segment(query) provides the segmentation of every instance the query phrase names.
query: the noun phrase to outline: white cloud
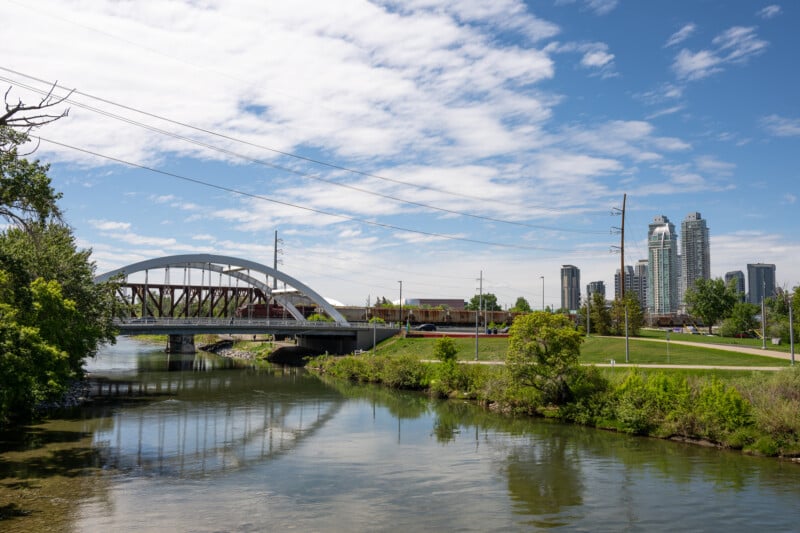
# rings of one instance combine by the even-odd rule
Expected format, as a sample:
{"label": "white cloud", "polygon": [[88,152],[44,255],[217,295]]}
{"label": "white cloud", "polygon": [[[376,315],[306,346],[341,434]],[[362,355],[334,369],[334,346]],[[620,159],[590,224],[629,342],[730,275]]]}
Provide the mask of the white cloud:
{"label": "white cloud", "polygon": [[751,58],[763,53],[768,45],[767,42],[758,38],[753,27],[732,27],[715,37],[712,41],[713,48],[693,52],[687,49],[682,49],[677,55],[673,63],[673,69],[679,79],[691,81],[704,78],[724,70],[725,67],[731,64],[744,64]]}
{"label": "white cloud", "polygon": [[773,4],[765,7],[757,12],[756,15],[764,19],[770,19],[776,17],[782,13],[782,9],[779,5]]}
{"label": "white cloud", "polygon": [[800,135],[800,119],[795,119],[783,117],[775,114],[772,114],[761,119],[761,124],[763,128],[767,130],[770,134],[781,137],[788,137]]}
{"label": "white cloud", "polygon": [[783,203],[791,205],[795,204],[797,200],[797,196],[795,194],[789,193],[785,193],[783,196]]}
{"label": "white cloud", "polygon": [[548,44],[544,49],[545,52],[552,53],[572,53],[576,52],[582,54],[580,65],[585,68],[596,69],[604,77],[611,77],[615,75],[614,54],[610,53],[608,45],[601,42],[573,42],[561,43],[556,41]]}
{"label": "white cloud", "polygon": [[682,42],[689,38],[694,32],[696,29],[696,25],[692,23],[688,23],[676,32],[671,35],[664,46],[669,47],[673,46]]}
{"label": "white cloud", "polygon": [[130,229],[131,225],[130,223],[124,222],[111,221],[103,220],[95,220],[93,219],[88,222],[95,228],[102,231],[113,231],[126,230]]}
{"label": "white cloud", "polygon": [[585,0],[587,7],[599,15],[604,15],[609,13],[615,9],[619,3],[618,0]]}

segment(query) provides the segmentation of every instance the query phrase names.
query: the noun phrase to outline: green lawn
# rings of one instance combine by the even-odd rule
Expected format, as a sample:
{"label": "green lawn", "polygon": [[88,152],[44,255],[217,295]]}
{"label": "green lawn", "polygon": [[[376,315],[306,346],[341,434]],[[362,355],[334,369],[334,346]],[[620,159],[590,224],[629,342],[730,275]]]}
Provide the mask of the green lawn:
{"label": "green lawn", "polygon": [[[659,343],[631,338],[629,342],[630,364],[678,364],[732,366],[788,366],[788,361],[762,356],[744,354],[717,349],[681,345],[669,342],[669,353],[667,353],[667,343]],[[625,363],[625,338],[597,337],[590,337],[581,345],[581,361],[591,363],[608,363],[610,359],[614,359],[617,363]]]}
{"label": "green lawn", "polygon": [[[630,343],[630,364],[682,364],[732,366],[788,366],[788,361],[761,356],[743,354],[710,348],[684,346],[670,343],[668,360],[665,343],[659,343],[631,338]],[[585,363],[608,363],[612,358],[618,363],[625,363],[624,338],[604,337],[588,337],[581,346],[581,361]],[[433,349],[436,338],[395,338],[386,341],[378,346],[378,353],[394,356],[399,355],[411,355],[433,360]],[[506,337],[480,337],[479,342],[478,361],[504,361],[508,343]],[[454,338],[458,351],[458,360],[475,360],[475,338]]]}
{"label": "green lawn", "polygon": [[[709,337],[705,335],[707,328],[702,328],[700,335],[694,335],[686,333],[680,333],[670,332],[670,340],[679,341],[685,341],[701,343],[733,345],[760,348],[762,347],[762,340],[757,338],[752,339],[748,338],[741,339],[737,338],[714,336]],[[647,338],[666,339],[666,334],[665,330],[651,329],[640,329],[640,336]],[[767,339],[766,344],[767,349],[772,350],[789,353],[790,347],[786,342],[779,345],[772,345],[771,339]],[[799,347],[795,346],[796,353]]]}

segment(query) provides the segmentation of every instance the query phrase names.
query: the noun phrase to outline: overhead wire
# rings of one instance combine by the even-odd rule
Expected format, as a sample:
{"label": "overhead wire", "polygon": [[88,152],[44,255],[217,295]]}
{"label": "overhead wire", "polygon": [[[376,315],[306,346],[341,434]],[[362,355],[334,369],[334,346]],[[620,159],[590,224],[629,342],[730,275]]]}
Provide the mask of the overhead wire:
{"label": "overhead wire", "polygon": [[62,147],[132,167],[137,168],[199,185],[242,196],[265,201],[293,208],[367,225],[446,240],[450,240],[512,249],[563,252],[569,252],[569,250],[552,248],[530,246],[481,240],[420,230],[416,230],[394,225],[332,212],[279,200],[262,195],[252,193],[212,183],[202,180],[128,161],[122,159],[40,136],[33,136],[40,141],[47,142]]}
{"label": "overhead wire", "polygon": [[[498,218],[455,210],[406,199],[331,180],[248,156],[237,152],[216,146],[125,117],[67,98],[66,102],[98,114],[214,151],[313,180],[406,204],[450,214],[492,222],[547,231],[588,234],[604,234],[600,231],[560,227],[554,227]],[[373,178],[380,179],[412,187],[431,190],[445,194],[464,197],[485,202],[487,198],[480,198],[417,184],[395,180],[302,156],[277,150],[161,116],[72,89],[73,93],[105,103],[207,134],[272,152],[340,170]],[[63,90],[71,90],[55,83],[53,83],[1,66],[0,69],[42,83],[49,83],[51,88],[55,86]],[[46,94],[46,91],[0,75],[0,80],[11,83],[40,94]],[[554,208],[538,206],[527,206],[527,208],[563,212]]]}

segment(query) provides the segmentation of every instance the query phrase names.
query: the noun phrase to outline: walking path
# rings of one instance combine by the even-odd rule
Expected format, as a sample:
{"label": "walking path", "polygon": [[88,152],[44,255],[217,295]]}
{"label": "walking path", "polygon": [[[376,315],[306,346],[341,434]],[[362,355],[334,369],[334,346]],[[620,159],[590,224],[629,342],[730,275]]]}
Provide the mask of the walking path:
{"label": "walking path", "polygon": [[[719,343],[705,343],[686,341],[671,340],[670,343],[695,347],[719,349],[729,351],[775,358],[787,360],[791,360],[791,353],[783,352],[773,350],[756,348],[747,346],[743,346]],[[636,337],[628,339],[633,342],[637,342],[641,341],[648,342],[659,342],[663,343],[668,342],[663,339],[647,338]]]}

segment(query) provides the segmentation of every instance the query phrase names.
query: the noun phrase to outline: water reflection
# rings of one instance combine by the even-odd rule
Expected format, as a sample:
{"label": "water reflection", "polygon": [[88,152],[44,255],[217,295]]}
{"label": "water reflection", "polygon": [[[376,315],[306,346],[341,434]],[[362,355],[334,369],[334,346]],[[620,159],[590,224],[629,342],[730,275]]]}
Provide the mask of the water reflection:
{"label": "water reflection", "polygon": [[156,530],[231,531],[296,530],[430,530],[497,531],[559,528],[584,531],[747,530],[758,524],[776,531],[789,530],[799,521],[800,469],[795,465],[690,446],[556,424],[540,420],[504,418],[467,402],[433,400],[421,395],[319,380],[299,370],[228,362],[211,356],[167,358],[156,350],[109,351],[115,360],[95,360],[92,372],[102,385],[102,400],[16,435],[0,436],[0,527],[3,531],[77,530],[135,531],[142,522]]}

